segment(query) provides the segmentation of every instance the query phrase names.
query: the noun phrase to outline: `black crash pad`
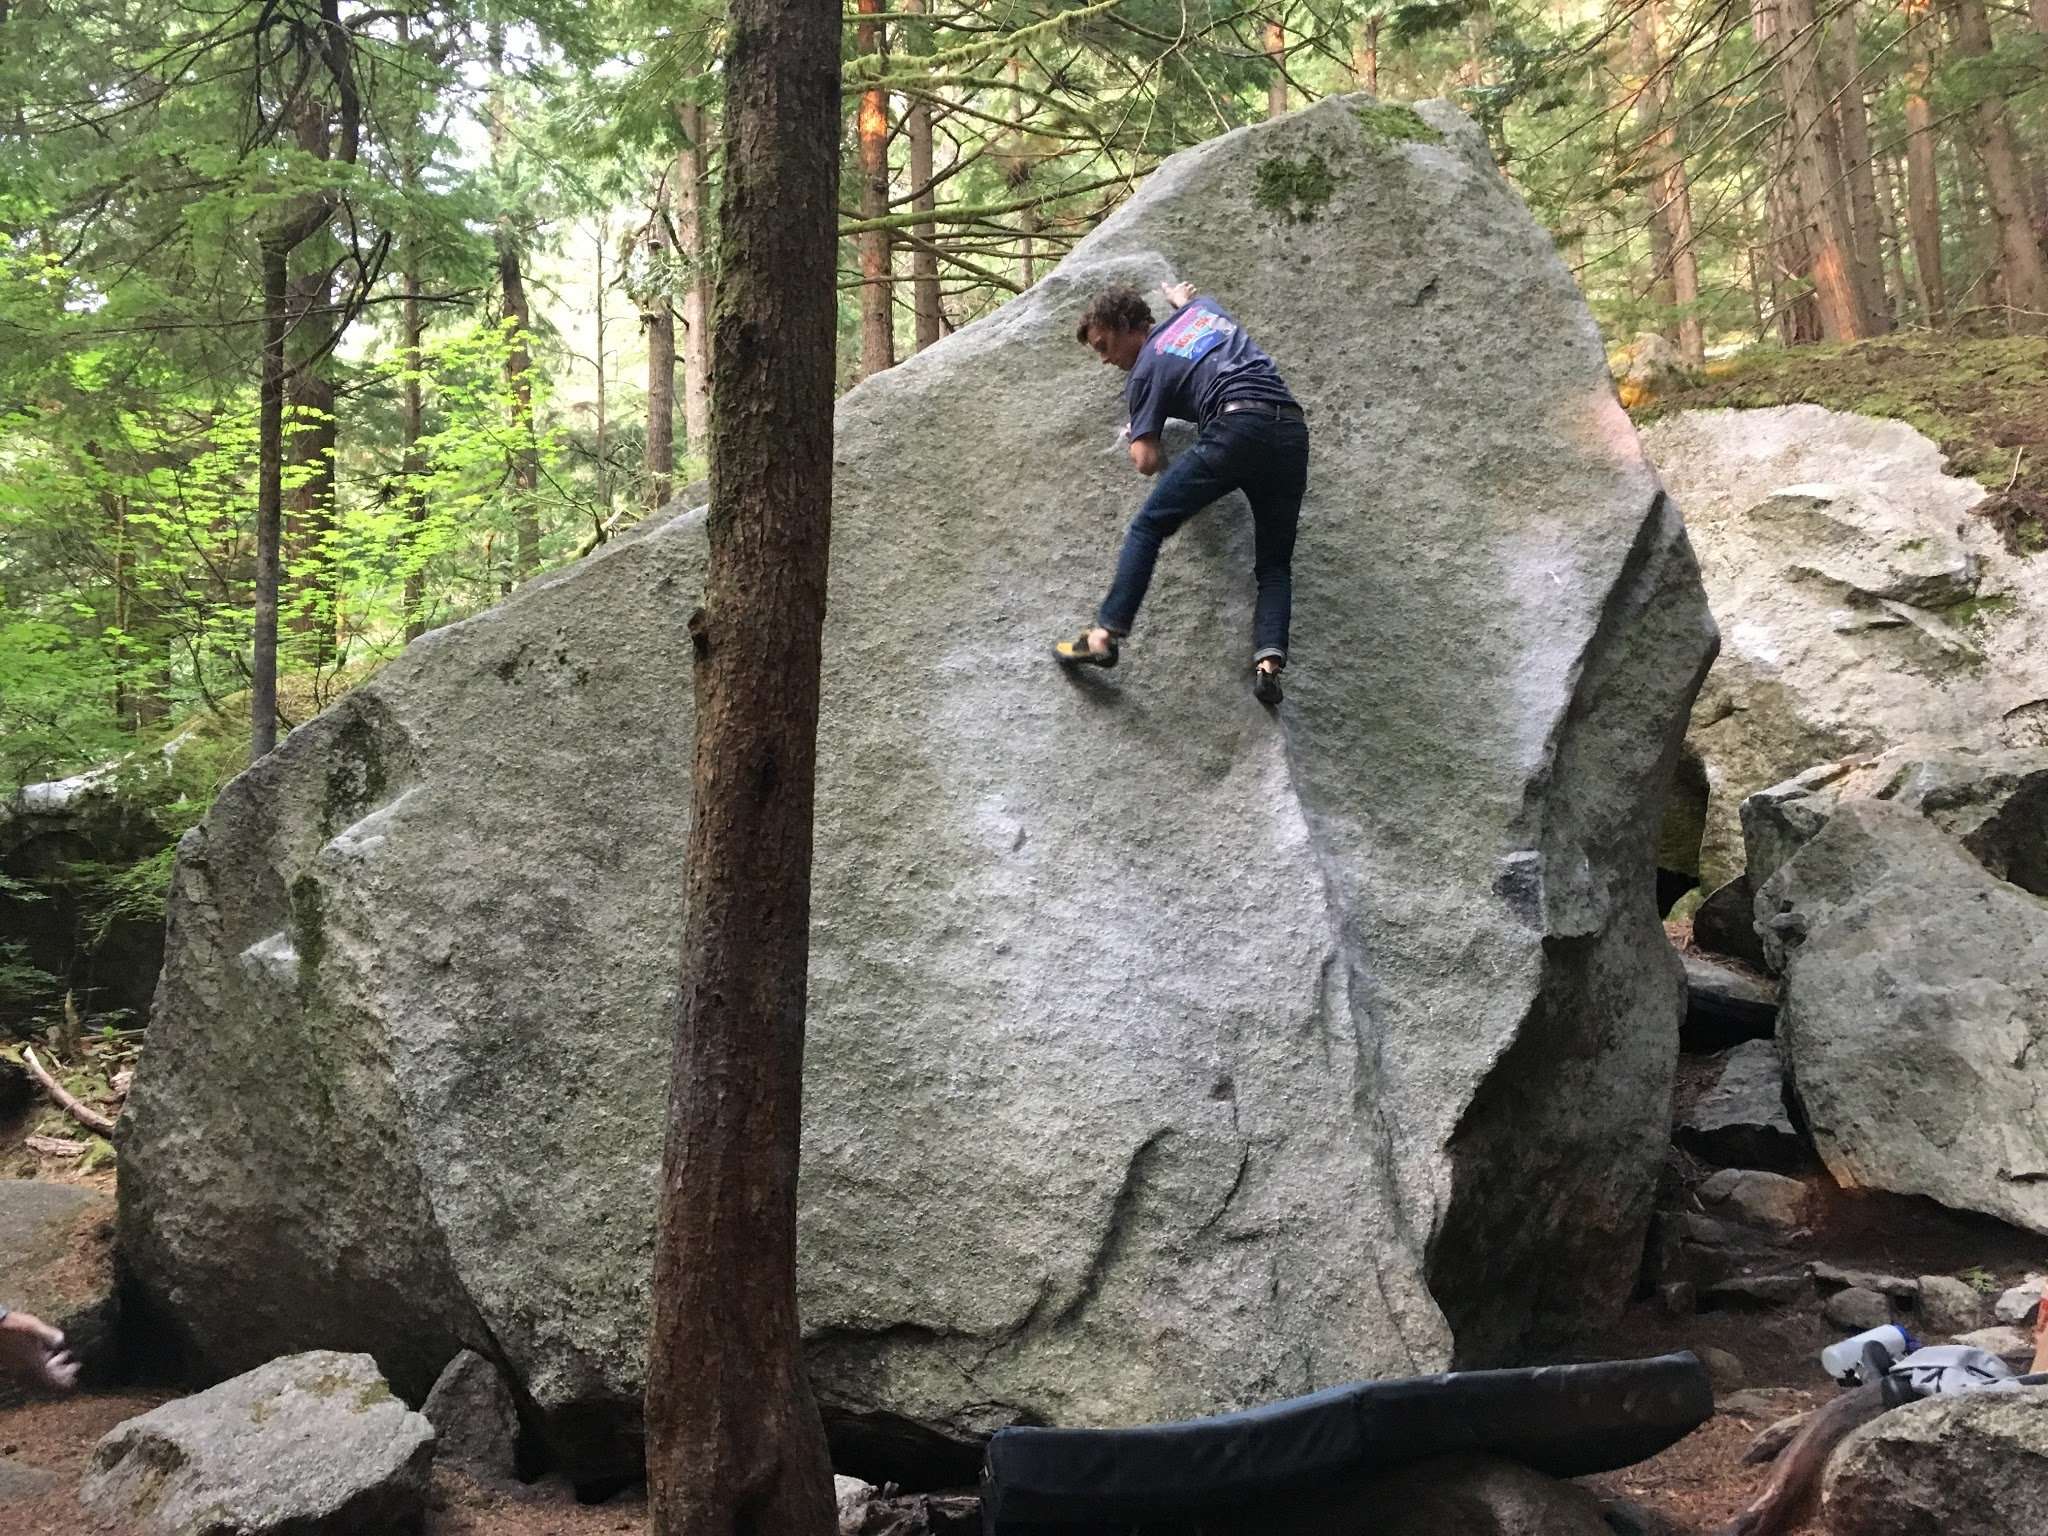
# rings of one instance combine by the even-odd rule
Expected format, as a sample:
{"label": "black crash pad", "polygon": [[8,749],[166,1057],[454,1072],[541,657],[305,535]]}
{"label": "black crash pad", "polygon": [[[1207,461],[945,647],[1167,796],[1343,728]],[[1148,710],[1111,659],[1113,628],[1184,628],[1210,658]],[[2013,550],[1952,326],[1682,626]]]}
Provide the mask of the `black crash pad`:
{"label": "black crash pad", "polygon": [[1712,1395],[1705,1370],[1690,1352],[1640,1360],[1486,1371],[1348,1384],[1292,1400],[1201,1420],[1117,1429],[1009,1428],[989,1442],[982,1475],[983,1528],[992,1536],[1018,1536],[1212,1523],[1232,1509],[1269,1508],[1274,1501],[1335,1492],[1398,1465],[1459,1451],[1496,1454],[1562,1478],[1631,1466],[1676,1442],[1712,1415]]}

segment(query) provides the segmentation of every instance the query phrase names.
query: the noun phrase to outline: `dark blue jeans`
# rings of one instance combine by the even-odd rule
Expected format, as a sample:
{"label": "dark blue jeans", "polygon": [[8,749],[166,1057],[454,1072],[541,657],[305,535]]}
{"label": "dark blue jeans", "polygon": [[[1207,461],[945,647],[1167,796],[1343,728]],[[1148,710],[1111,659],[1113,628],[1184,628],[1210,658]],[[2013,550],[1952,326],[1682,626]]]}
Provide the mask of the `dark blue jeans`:
{"label": "dark blue jeans", "polygon": [[1303,419],[1249,410],[1217,416],[1193,445],[1164,469],[1126,534],[1113,584],[1099,611],[1097,624],[1119,636],[1131,632],[1150,582],[1161,544],[1199,511],[1234,490],[1243,490],[1253,513],[1256,596],[1253,631],[1254,661],[1269,656],[1286,659],[1291,611],[1291,562],[1307,475],[1308,427]]}

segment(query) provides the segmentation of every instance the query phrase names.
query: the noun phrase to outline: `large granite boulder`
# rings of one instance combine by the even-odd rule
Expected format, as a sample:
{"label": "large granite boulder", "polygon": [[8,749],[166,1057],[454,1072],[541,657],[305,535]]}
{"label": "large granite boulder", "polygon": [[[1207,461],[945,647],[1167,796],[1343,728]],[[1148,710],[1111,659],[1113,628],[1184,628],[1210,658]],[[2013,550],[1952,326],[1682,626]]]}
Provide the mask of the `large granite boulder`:
{"label": "large granite boulder", "polygon": [[1835,1536],[2037,1536],[2048,1522],[2048,1389],[2024,1388],[1928,1399],[1884,1414],[1848,1436],[1829,1462],[1823,1487],[1821,1522]]}
{"label": "large granite boulder", "polygon": [[2048,563],[2008,553],[1992,525],[1970,513],[1985,491],[1973,480],[1945,475],[1939,448],[1907,424],[1797,405],[1758,410],[1677,412],[1646,427],[1645,444],[1685,515],[1725,645],[1693,712],[1686,748],[1704,767],[1709,797],[1697,871],[1709,891],[1743,872],[1738,809],[1745,797],[1822,761],[1909,744],[2048,745]]}
{"label": "large granite boulder", "polygon": [[2048,900],[1998,878],[1919,810],[1894,800],[1844,798],[1820,828],[1763,884],[1757,900],[1786,966],[1778,1034],[1819,1155],[1839,1184],[1921,1195],[2048,1233],[2048,1125],[2038,1108],[2048,1085]]}
{"label": "large granite boulder", "polygon": [[[1652,906],[1651,852],[1687,709],[1716,642],[1683,528],[1610,390],[1597,333],[1559,257],[1454,109],[1372,109],[1348,97],[1174,156],[1051,276],[989,318],[863,384],[840,403],[823,709],[801,1207],[801,1293],[813,1377],[851,1469],[883,1477],[895,1434],[968,1438],[1011,1419],[1104,1424],[1205,1414],[1349,1379],[1499,1359],[1629,1290],[1662,1146],[1684,987]],[[411,1391],[465,1344],[506,1365],[552,1454],[591,1474],[634,1455],[689,793],[691,612],[701,585],[703,519],[686,512],[528,586],[491,613],[432,634],[233,783],[180,851],[159,1009],[123,1132],[123,1236],[138,1295],[212,1373],[310,1343],[369,1350]],[[1278,359],[1311,418],[1315,449],[1297,559],[1295,662],[1277,715],[1249,698],[1249,512],[1235,497],[1174,541],[1119,671],[1068,677],[1047,652],[1094,608],[1143,487],[1116,446],[1120,381],[1073,339],[1077,314],[1100,287],[1175,275],[1213,285]],[[1276,209],[1272,193],[1310,163],[1328,171],[1328,200]]]}

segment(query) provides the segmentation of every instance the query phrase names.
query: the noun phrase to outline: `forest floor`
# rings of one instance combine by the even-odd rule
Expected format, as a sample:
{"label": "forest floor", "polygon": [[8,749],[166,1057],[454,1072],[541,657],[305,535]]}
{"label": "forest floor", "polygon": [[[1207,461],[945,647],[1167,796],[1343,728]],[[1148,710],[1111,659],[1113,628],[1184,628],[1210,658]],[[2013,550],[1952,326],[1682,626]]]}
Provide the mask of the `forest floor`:
{"label": "forest floor", "polygon": [[1950,473],[1974,477],[1991,493],[1976,513],[1995,522],[2014,553],[2048,550],[2048,338],[1975,339],[1903,333],[1846,345],[1756,348],[1708,364],[1695,383],[1665,392],[1633,413],[1639,422],[1682,409],[1761,407],[1805,402],[1838,410],[1905,420],[1936,442],[1948,458]]}

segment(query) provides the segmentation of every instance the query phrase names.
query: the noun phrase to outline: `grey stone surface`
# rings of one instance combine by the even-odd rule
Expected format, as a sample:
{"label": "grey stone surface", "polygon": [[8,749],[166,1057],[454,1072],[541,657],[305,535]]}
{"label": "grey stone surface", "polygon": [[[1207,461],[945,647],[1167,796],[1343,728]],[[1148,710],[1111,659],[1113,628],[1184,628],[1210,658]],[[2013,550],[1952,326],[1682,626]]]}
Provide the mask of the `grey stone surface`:
{"label": "grey stone surface", "polygon": [[1710,793],[1699,871],[1709,889],[1745,869],[1737,814],[1743,798],[1819,762],[1918,742],[2024,748],[2048,742],[2048,565],[2006,553],[1994,528],[1969,513],[1985,492],[1975,481],[1946,476],[1939,447],[1906,424],[1797,405],[1764,410],[1675,412],[1646,428],[1645,441],[1685,514],[1726,644],[1693,713],[1687,744],[1704,765]]}
{"label": "grey stone surface", "polygon": [[1732,967],[1696,954],[1683,955],[1689,1002],[1681,1039],[1686,1052],[1718,1051],[1747,1040],[1766,1039],[1774,1035],[1778,1003],[1776,987]]}
{"label": "grey stone surface", "polygon": [[1827,1321],[1849,1335],[1884,1325],[1892,1321],[1892,1310],[1888,1298],[1880,1292],[1857,1286],[1852,1286],[1834,1292],[1825,1299],[1822,1310]]}
{"label": "grey stone surface", "polygon": [[423,1516],[434,1447],[433,1426],[395,1397],[368,1356],[316,1351],[276,1360],[201,1393],[171,1402],[117,1426],[96,1445],[79,1496],[89,1510],[163,1536],[349,1536],[416,1529]]}
{"label": "grey stone surface", "polygon": [[2006,1289],[1994,1304],[1993,1312],[1999,1322],[2022,1327],[2032,1322],[2048,1285],[2041,1277],[2034,1276],[2019,1285]]}
{"label": "grey stone surface", "polygon": [[1805,1224],[1811,1199],[1806,1185],[1798,1180],[1766,1170],[1721,1169],[1700,1184],[1696,1194],[1711,1211],[1772,1232],[1789,1233]]}
{"label": "grey stone surface", "polygon": [[[1994,877],[2035,894],[2048,896],[2048,752],[2037,749],[1958,751],[1904,748],[1877,755],[1823,763],[1749,797],[1740,808],[1749,865],[1759,888],[1819,832],[1839,804],[1856,799],[1878,800],[1913,809],[1954,839]],[[1781,913],[1759,901],[1754,906],[1755,925],[1768,968],[1783,969],[1787,944],[1797,942],[1803,931],[1796,914]]]}
{"label": "grey stone surface", "polygon": [[1822,1524],[1835,1536],[2040,1536],[2048,1506],[2048,1388],[2025,1388],[1928,1399],[1887,1412],[1851,1434],[1832,1457],[1823,1483]]}
{"label": "grey stone surface", "polygon": [[1713,1345],[1699,1345],[1695,1351],[1707,1371],[1716,1397],[1740,1390],[1747,1385],[1747,1372],[1740,1358],[1730,1351]]}
{"label": "grey stone surface", "polygon": [[419,1410],[436,1431],[436,1461],[487,1480],[510,1479],[516,1475],[518,1422],[514,1401],[496,1365],[474,1351],[463,1350],[445,1368]]}
{"label": "grey stone surface", "polygon": [[1838,1184],[1926,1196],[2039,1231],[2048,1231],[2048,1123],[2038,1110],[2048,1067],[2048,902],[1996,878],[1919,812],[1888,800],[1842,800],[1822,830],[1763,886],[1758,902],[1804,934],[1789,950],[1779,1034],[1817,1149]]}
{"label": "grey stone surface", "polygon": [[1874,1291],[1900,1302],[1910,1303],[1918,1297],[1919,1282],[1911,1277],[1841,1266],[1825,1261],[1816,1261],[1808,1264],[1808,1271],[1815,1283],[1825,1290],[1853,1287]]}
{"label": "grey stone surface", "polygon": [[2031,1362],[2035,1347],[2030,1335],[2018,1328],[2007,1325],[1996,1325],[1954,1335],[1951,1339],[1953,1343],[1985,1350],[2010,1362]]}
{"label": "grey stone surface", "polygon": [[20,1460],[9,1454],[0,1453],[0,1509],[11,1501],[23,1501],[46,1494],[61,1482],[59,1474],[52,1470]]}
{"label": "grey stone surface", "polygon": [[1784,1100],[1784,1068],[1775,1039],[1745,1041],[1725,1052],[1716,1081],[1675,1127],[1679,1143],[1712,1163],[1752,1168],[1781,1169],[1798,1167],[1805,1158],[1805,1145],[1791,1121]]}
{"label": "grey stone surface", "polygon": [[1810,1303],[1813,1295],[1810,1280],[1798,1274],[1772,1273],[1768,1274],[1736,1275],[1709,1285],[1702,1290],[1700,1300],[1704,1310],[1772,1310]]}
{"label": "grey stone surface", "polygon": [[1546,1476],[1509,1460],[1483,1455],[1454,1455],[1422,1461],[1366,1483],[1359,1491],[1276,1516],[1267,1512],[1216,1528],[1233,1536],[1445,1536],[1614,1536],[1601,1513],[1601,1501],[1586,1488]]}
{"label": "grey stone surface", "polygon": [[[1492,1360],[1627,1295],[1662,1151],[1683,981],[1651,911],[1650,851],[1689,702],[1715,642],[1684,531],[1613,397],[1598,335],[1564,266],[1462,117],[1429,104],[1443,142],[1379,142],[1342,98],[1175,155],[1055,271],[1010,305],[856,388],[838,404],[831,606],[825,640],[799,1280],[813,1382],[836,1425],[866,1417],[963,1437],[1027,1414],[1074,1425],[1209,1414],[1360,1376]],[[221,1370],[312,1342],[372,1350],[410,1393],[467,1344],[506,1362],[554,1455],[585,1474],[634,1464],[692,757],[688,616],[699,595],[704,522],[690,512],[535,583],[482,617],[432,633],[232,784],[180,852],[161,1001],[123,1140],[123,1236],[140,1293],[196,1360]],[[1239,499],[1204,515],[1168,547],[1141,627],[1115,674],[1061,675],[1047,647],[1094,609],[1143,486],[1113,447],[1119,384],[1072,335],[1089,296],[1116,280],[1156,289],[1172,273],[1212,286],[1276,358],[1308,411],[1315,443],[1296,572],[1296,653],[1277,715],[1249,699],[1250,530]],[[1315,153],[1336,189],[1312,222],[1282,221],[1255,206],[1261,164]]]}
{"label": "grey stone surface", "polygon": [[1984,1325],[1986,1318],[1985,1298],[1972,1286],[1952,1276],[1931,1275],[1919,1277],[1919,1296],[1914,1333],[1930,1339],[1965,1333]]}
{"label": "grey stone surface", "polygon": [[1710,955],[1732,957],[1760,970],[1764,965],[1763,949],[1754,929],[1754,894],[1745,872],[1711,891],[1694,913],[1692,933],[1696,945]]}
{"label": "grey stone surface", "polygon": [[[109,1356],[120,1309],[113,1259],[114,1200],[108,1195],[87,1187],[34,1180],[0,1179],[0,1304],[30,1312],[65,1332],[69,1349],[80,1359],[88,1382],[99,1375]],[[20,1395],[19,1384],[0,1376],[0,1403]]]}

